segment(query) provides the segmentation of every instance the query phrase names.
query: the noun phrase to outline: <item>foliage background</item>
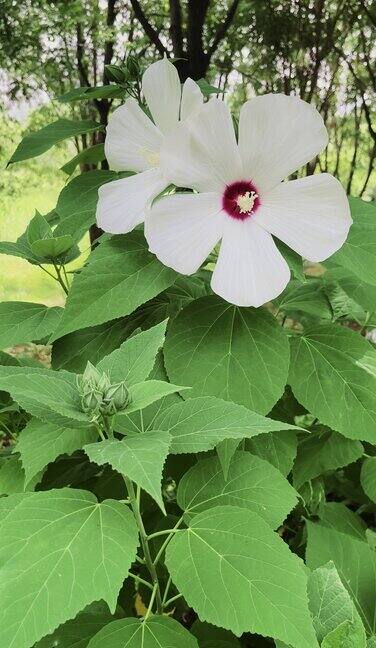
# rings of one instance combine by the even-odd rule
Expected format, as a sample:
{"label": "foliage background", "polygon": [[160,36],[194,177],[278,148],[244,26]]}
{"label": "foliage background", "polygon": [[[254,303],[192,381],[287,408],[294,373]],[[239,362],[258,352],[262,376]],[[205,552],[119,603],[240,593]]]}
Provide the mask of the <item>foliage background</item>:
{"label": "foliage background", "polygon": [[[374,46],[375,11],[369,0],[224,0],[217,1],[141,0],[27,0],[21,4],[13,0],[2,0],[0,8],[0,83],[2,88],[0,122],[0,232],[2,240],[15,240],[23,230],[36,209],[46,214],[54,205],[59,192],[67,180],[66,173],[57,170],[74,152],[71,145],[56,147],[38,159],[4,170],[10,155],[25,132],[39,127],[58,117],[90,117],[105,123],[116,100],[105,99],[67,104],[60,103],[56,98],[73,87],[96,85],[109,82],[104,73],[104,63],[121,63],[130,52],[146,64],[166,53],[178,59],[177,64],[182,80],[189,75],[197,79],[204,76],[223,93],[227,92],[235,110],[245,100],[259,93],[280,92],[296,94],[316,104],[323,116],[329,131],[330,143],[328,149],[302,172],[327,171],[337,176],[350,194],[370,201],[376,196],[374,163],[376,152],[376,138],[371,109],[375,95]],[[53,304],[62,302],[55,284],[39,268],[31,267],[26,261],[1,257],[0,264],[0,299],[27,299]],[[90,144],[84,137],[76,141],[77,150]]]}

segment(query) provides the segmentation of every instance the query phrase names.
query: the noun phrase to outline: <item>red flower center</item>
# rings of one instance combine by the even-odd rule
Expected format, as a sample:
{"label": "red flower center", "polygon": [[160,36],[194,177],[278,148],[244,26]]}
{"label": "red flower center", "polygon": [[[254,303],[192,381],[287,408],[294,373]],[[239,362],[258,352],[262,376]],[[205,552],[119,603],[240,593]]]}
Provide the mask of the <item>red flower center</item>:
{"label": "red flower center", "polygon": [[233,218],[240,220],[245,220],[254,214],[260,204],[260,199],[256,188],[252,182],[244,180],[235,182],[227,186],[222,198],[222,208]]}

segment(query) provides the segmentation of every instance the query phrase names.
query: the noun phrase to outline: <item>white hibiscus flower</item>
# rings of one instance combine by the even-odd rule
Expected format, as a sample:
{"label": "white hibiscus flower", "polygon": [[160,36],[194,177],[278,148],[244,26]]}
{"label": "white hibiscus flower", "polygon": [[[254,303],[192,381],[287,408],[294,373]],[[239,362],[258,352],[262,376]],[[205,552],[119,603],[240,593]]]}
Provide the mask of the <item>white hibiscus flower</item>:
{"label": "white hibiscus flower", "polygon": [[145,232],[150,248],[163,263],[188,276],[198,270],[216,244],[221,241],[220,251],[211,282],[212,290],[229,302],[241,306],[260,306],[280,294],[290,279],[290,270],[273,239],[272,234],[309,261],[322,261],[339,249],[345,241],[352,221],[345,192],[339,182],[330,174],[321,174],[285,182],[284,178],[309,161],[327,145],[328,137],[322,118],[312,106],[295,97],[272,93],[246,102],[241,109],[239,125],[239,140],[237,144],[229,108],[221,101],[213,98],[185,124],[181,124],[166,141],[161,152],[161,168],[176,186],[192,188],[196,193],[176,194],[161,198],[146,215]]}
{"label": "white hibiscus flower", "polygon": [[111,168],[117,171],[134,171],[138,173],[129,177],[110,182],[100,187],[97,209],[97,224],[105,231],[116,234],[129,232],[144,220],[145,209],[151,202],[170,182],[163,173],[160,167],[160,150],[167,133],[174,129],[180,119],[184,120],[202,107],[203,97],[199,87],[191,78],[181,86],[177,70],[172,63],[165,58],[149,66],[142,77],[142,90],[154,121],[150,119],[140,107],[135,99],[131,98],[113,112],[108,123],[105,144],[106,157]]}

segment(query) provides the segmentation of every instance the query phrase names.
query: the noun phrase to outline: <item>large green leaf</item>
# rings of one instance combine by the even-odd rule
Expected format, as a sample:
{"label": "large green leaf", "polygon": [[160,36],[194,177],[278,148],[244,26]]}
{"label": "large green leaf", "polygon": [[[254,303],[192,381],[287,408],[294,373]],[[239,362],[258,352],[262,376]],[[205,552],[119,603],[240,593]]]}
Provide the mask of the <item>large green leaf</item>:
{"label": "large green leaf", "polygon": [[197,513],[218,506],[229,505],[247,509],[257,514],[274,528],[281,524],[297,503],[297,493],[275,467],[249,452],[239,451],[233,457],[226,480],[224,476],[219,458],[211,457],[200,461],[188,470],[182,478],[178,486],[177,500],[180,507],[189,513]]}
{"label": "large green leaf", "polygon": [[247,439],[245,443],[246,449],[275,466],[284,476],[287,476],[291,471],[297,451],[297,434],[293,431],[284,431],[282,434],[278,432],[271,432],[267,434],[261,434],[251,439]]}
{"label": "large green leaf", "polygon": [[167,430],[172,436],[171,452],[177,454],[204,451],[214,448],[219,442],[225,439],[236,439],[240,441],[244,438],[249,438],[266,432],[290,430],[294,427],[290,424],[277,421],[262,416],[242,406],[211,396],[191,399],[177,403],[162,411],[154,418],[154,428]]}
{"label": "large green leaf", "polygon": [[115,611],[119,590],[132,562],[135,558],[138,542],[137,528],[133,517],[127,507],[115,501],[108,500],[99,504],[91,493],[72,489],[62,489],[50,491],[15,495],[0,500],[0,529],[2,540],[0,550],[0,643],[3,648],[30,648],[39,640],[66,620],[73,617],[88,604],[101,599],[107,602],[112,612]]}
{"label": "large green leaf", "polygon": [[362,487],[367,496],[374,502],[376,502],[376,457],[368,457],[364,462],[362,466],[360,478]]}
{"label": "large green leaf", "polygon": [[132,321],[127,318],[121,318],[100,325],[79,330],[62,337],[54,342],[52,350],[52,367],[55,369],[64,369],[78,373],[82,373],[86,366],[88,359],[95,365],[105,356],[109,354],[120,346],[123,341],[128,337],[135,327]]}
{"label": "large green leaf", "polygon": [[168,329],[164,351],[167,372],[171,380],[193,386],[187,397],[214,395],[246,406],[262,414],[269,412],[282,393],[286,384],[289,360],[288,342],[285,333],[274,318],[265,309],[237,308],[214,295],[196,300],[183,309]]}
{"label": "large green leaf", "polygon": [[359,441],[348,439],[337,433],[321,426],[319,429],[311,432],[307,437],[300,441],[293,471],[294,485],[298,488],[306,481],[313,479],[318,476],[347,465],[359,459],[363,454],[364,450],[362,445]]}
{"label": "large green leaf", "polygon": [[87,415],[82,412],[80,400],[76,382],[76,375],[65,371],[56,372],[45,368],[0,366],[0,389],[9,392],[12,396],[26,411],[43,420],[66,427],[86,427],[90,424]]}
{"label": "large green leaf", "polygon": [[102,629],[88,644],[88,648],[198,648],[197,640],[181,625],[176,621],[168,617],[154,616],[144,621],[133,618],[123,619],[111,623]]}
{"label": "large green leaf", "polygon": [[162,265],[147,249],[145,240],[140,232],[136,231],[130,234],[114,237],[101,243],[90,255],[88,264],[74,279],[62,318],[53,336],[54,340],[75,330],[102,323],[131,313],[139,306],[165,289],[174,282],[176,275],[172,270]]}
{"label": "large green leaf", "polygon": [[69,621],[62,625],[51,635],[49,635],[36,644],[35,648],[86,648],[91,638],[98,633],[101,628],[111,622],[114,618],[109,611],[108,606],[102,602],[95,602],[87,607],[85,610],[78,614],[76,618]]}
{"label": "large green leaf", "polygon": [[316,648],[318,644],[315,638],[307,604],[307,582],[303,566],[299,558],[290,552],[289,548],[261,517],[247,510],[229,506],[214,508],[194,516],[188,529],[177,532],[172,539],[166,551],[166,563],[174,583],[189,605],[195,609],[200,619],[228,629],[238,635],[248,631],[280,639],[296,648]]}
{"label": "large green leaf", "polygon": [[10,495],[16,493],[22,493],[26,491],[33,491],[36,484],[40,479],[41,475],[40,474],[28,484],[25,485],[25,473],[22,467],[19,454],[10,456],[0,465],[0,495]]}
{"label": "large green leaf", "polygon": [[302,312],[320,319],[332,319],[332,312],[329,301],[325,293],[324,287],[321,281],[316,279],[312,279],[303,284],[298,281],[291,281],[280,297],[273,301],[277,306],[279,311],[282,311],[287,314],[291,313]]}
{"label": "large green leaf", "polygon": [[350,198],[350,203],[353,222],[347,240],[338,252],[331,257],[331,261],[349,269],[361,279],[367,283],[376,285],[376,208],[375,203],[364,202],[359,198]]}
{"label": "large green leaf", "polygon": [[319,517],[323,526],[351,535],[358,539],[365,540],[366,525],[361,518],[344,504],[340,502],[325,502],[320,505],[318,512]]}
{"label": "large green leaf", "polygon": [[68,235],[63,235],[59,236],[57,235],[52,237],[38,240],[32,243],[31,246],[33,253],[44,258],[57,259],[66,253],[73,247],[75,242],[72,236]]}
{"label": "large green leaf", "polygon": [[55,328],[61,316],[62,309],[58,307],[49,308],[42,304],[23,302],[4,302],[0,304],[0,348],[6,348],[17,344],[40,340],[51,333]]}
{"label": "large green leaf", "polygon": [[321,648],[366,648],[366,643],[364,629],[360,624],[360,626],[354,623],[349,620],[345,620],[336,628],[326,635],[321,644]]}
{"label": "large green leaf", "polygon": [[165,510],[161,492],[161,484],[163,467],[169,450],[170,437],[167,432],[151,431],[121,440],[109,440],[86,445],[84,449],[90,460],[99,465],[108,464],[120,473],[128,477],[147,492],[158,504],[163,511]]}
{"label": "large green leaf", "polygon": [[116,172],[107,170],[94,170],[82,174],[76,177],[64,187],[59,196],[56,209],[60,219],[55,231],[55,236],[64,235],[72,235],[76,241],[79,241],[92,224],[95,223],[96,215],[96,207],[98,200],[98,188],[107,182],[115,180],[119,177]]}
{"label": "large green leaf", "polygon": [[349,329],[337,325],[325,324],[311,329],[301,336],[292,340],[291,344],[292,352],[289,381],[296,398],[323,423],[352,439],[365,440],[376,444],[376,350],[362,337]]}
{"label": "large green leaf", "polygon": [[338,267],[327,270],[323,276],[324,283],[327,289],[336,285],[340,287],[346,294],[349,298],[361,306],[367,311],[373,312],[376,308],[376,285],[368,284],[361,280],[358,276],[347,269]]}
{"label": "large green leaf", "polygon": [[[181,392],[190,388],[176,385],[170,383],[158,380],[149,380],[131,386],[129,389],[130,402],[127,408],[126,412],[132,412],[140,410],[161,399],[169,395],[177,392]],[[120,413],[116,419],[121,422],[122,417],[128,415]]]}
{"label": "large green leaf", "polygon": [[96,164],[101,161],[105,159],[104,144],[100,143],[92,146],[88,148],[84,149],[61,167],[61,170],[65,172],[69,176],[75,171],[76,167],[80,164]]}
{"label": "large green leaf", "polygon": [[312,569],[319,567],[332,560],[338,572],[342,582],[347,589],[357,608],[367,632],[375,634],[376,626],[375,608],[376,594],[376,552],[369,547],[367,543],[344,533],[338,532],[324,526],[320,523],[307,522],[308,540],[306,557],[308,566]]}
{"label": "large green leaf", "polygon": [[120,347],[102,359],[97,366],[98,370],[102,372],[106,372],[112,383],[119,382],[123,380],[129,385],[133,385],[146,379],[149,375],[153,368],[158,350],[163,345],[167,321],[164,321],[149,329],[131,337],[124,342]]}
{"label": "large green leaf", "polygon": [[26,484],[48,464],[53,461],[59,456],[63,454],[71,454],[77,450],[82,448],[85,444],[96,441],[98,437],[98,433],[94,426],[90,427],[76,427],[72,428],[60,427],[51,423],[41,421],[37,419],[32,419],[22,431],[18,439],[16,449],[20,454],[23,468],[25,472]]}
{"label": "large green leaf", "polygon": [[366,642],[366,638],[364,628],[358,613],[350,596],[340,579],[339,575],[333,562],[328,563],[314,570],[308,580],[308,587],[309,605],[312,616],[317,638],[320,643],[331,632],[344,622],[349,621],[359,640],[359,644],[354,644],[354,648],[365,648]]}
{"label": "large green leaf", "polygon": [[77,121],[73,121],[66,119],[59,119],[51,123],[39,130],[26,135],[21,141],[11,158],[8,164],[21,161],[38,156],[45,152],[60,141],[83,134],[93,132],[103,128],[103,126],[94,122],[89,120]]}

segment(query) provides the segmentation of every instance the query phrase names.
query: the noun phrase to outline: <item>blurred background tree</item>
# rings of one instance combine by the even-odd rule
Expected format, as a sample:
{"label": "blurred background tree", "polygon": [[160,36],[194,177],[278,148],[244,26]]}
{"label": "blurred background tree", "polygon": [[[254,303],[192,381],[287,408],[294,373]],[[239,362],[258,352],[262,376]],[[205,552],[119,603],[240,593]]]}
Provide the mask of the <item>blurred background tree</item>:
{"label": "blurred background tree", "polygon": [[[197,80],[204,77],[219,89],[218,94],[229,97],[235,113],[243,101],[266,92],[281,92],[298,95],[317,106],[329,130],[330,142],[329,148],[300,173],[307,174],[326,170],[337,176],[350,194],[369,199],[375,198],[374,165],[376,154],[376,132],[372,112],[376,92],[374,39],[376,12],[371,0],[40,0],[0,0],[0,83],[2,90],[0,160],[2,168],[23,131],[50,121],[52,116],[89,117],[105,124],[118,99],[98,98],[89,102],[59,103],[56,98],[73,88],[109,84],[104,65],[124,63],[132,53],[143,66],[164,55],[174,58],[182,81],[189,76]],[[17,219],[13,197],[18,181],[26,191],[39,185],[37,204],[27,204],[45,211],[52,207],[58,191],[66,177],[52,165],[49,153],[45,157],[2,173],[0,206],[8,218],[0,217],[0,234],[6,226],[13,237],[21,232],[13,232]],[[88,139],[82,138],[76,141],[77,150],[102,140],[103,132]],[[75,152],[62,145],[50,155],[67,159]]]}

